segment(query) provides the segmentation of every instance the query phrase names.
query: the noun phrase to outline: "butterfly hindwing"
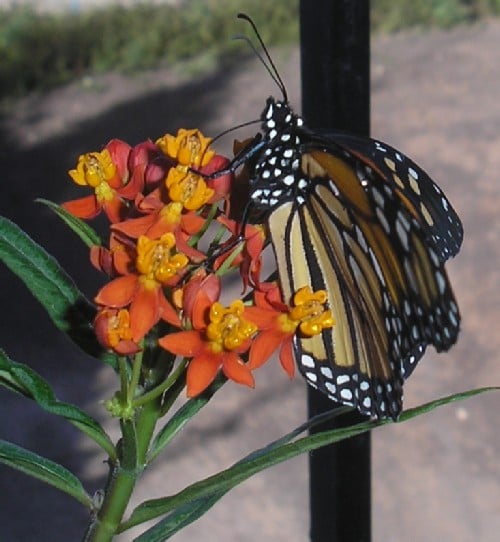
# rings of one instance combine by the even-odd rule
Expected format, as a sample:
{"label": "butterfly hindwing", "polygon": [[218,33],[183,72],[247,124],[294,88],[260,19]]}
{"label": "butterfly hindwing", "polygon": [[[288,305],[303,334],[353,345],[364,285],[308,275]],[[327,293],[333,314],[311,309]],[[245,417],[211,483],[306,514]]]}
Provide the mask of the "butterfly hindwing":
{"label": "butterfly hindwing", "polygon": [[325,209],[323,200],[314,197],[307,205],[297,207],[291,202],[282,205],[272,212],[268,220],[284,297],[289,299],[295,291],[304,286],[310,286],[313,290],[326,289],[335,321],[333,329],[323,330],[322,334],[308,338],[298,336],[295,341],[295,355],[299,370],[311,384],[338,402],[354,406],[367,415],[396,417],[401,409],[402,381],[400,362],[393,364],[394,355],[390,352],[399,339],[394,333],[390,338],[385,327],[397,318],[390,303],[386,303],[388,310],[381,310],[384,295],[382,285],[371,273],[371,267],[356,234],[350,229],[346,229],[344,221],[348,217],[337,201],[333,208]]}

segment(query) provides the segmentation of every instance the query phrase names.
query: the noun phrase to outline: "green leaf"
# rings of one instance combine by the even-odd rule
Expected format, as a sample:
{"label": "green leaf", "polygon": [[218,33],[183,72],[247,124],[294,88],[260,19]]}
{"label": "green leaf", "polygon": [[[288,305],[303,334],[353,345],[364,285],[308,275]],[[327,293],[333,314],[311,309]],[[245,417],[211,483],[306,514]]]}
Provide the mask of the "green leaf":
{"label": "green leaf", "polygon": [[[152,528],[170,536],[179,528],[196,519],[204,506],[208,508],[228,491],[254,474],[293,457],[360,434],[380,426],[394,422],[390,420],[375,420],[363,422],[349,427],[335,429],[311,435],[289,442],[289,437],[311,424],[321,423],[325,420],[314,418],[293,432],[272,444],[253,453],[227,469],[187,487],[173,496],[146,501],[135,509],[128,520],[121,525],[120,531],[176,510],[180,511],[180,515],[172,514]],[[459,393],[430,402],[402,413],[398,423],[406,421],[446,404],[454,402],[489,391],[500,390],[500,387],[488,387]],[[150,540],[165,540],[166,538],[153,538]],[[141,542],[148,540],[144,537]]]}
{"label": "green leaf", "polygon": [[[205,513],[230,490],[227,489],[182,505],[177,508],[165,518],[134,540],[134,542],[159,542],[167,539],[180,530],[196,520]],[[286,435],[272,442],[268,445],[260,449],[253,452],[238,462],[237,464],[243,464],[252,459],[260,456],[292,440],[302,433],[313,428],[315,426],[337,417],[351,410],[349,407],[338,407],[330,411],[316,416]]]}
{"label": "green leaf", "polygon": [[90,227],[87,223],[71,214],[58,204],[42,198],[38,198],[36,201],[45,205],[48,207],[71,228],[89,248],[96,245],[102,245],[102,241],[94,229]]}
{"label": "green leaf", "polygon": [[111,440],[99,423],[83,411],[74,405],[57,400],[53,391],[48,382],[32,369],[27,366],[9,359],[5,353],[0,348],[0,385],[33,400],[44,410],[52,414],[63,417],[96,442],[112,459],[116,459],[116,451]]}
{"label": "green leaf", "polygon": [[210,496],[195,500],[177,508],[174,512],[139,536],[134,539],[134,542],[163,542],[182,529],[199,518],[205,513],[228,492],[224,491]]}
{"label": "green leaf", "polygon": [[46,310],[51,319],[58,329],[64,332],[86,353],[116,367],[116,356],[105,351],[99,344],[95,336],[92,325],[95,314],[95,308],[78,289],[69,275],[59,266],[58,262],[16,225],[4,217],[0,217],[0,258],[12,272],[16,274],[25,284],[30,291]]}
{"label": "green leaf", "polygon": [[0,462],[51,485],[70,495],[90,509],[92,508],[92,498],[87,494],[78,478],[64,467],[48,459],[16,445],[0,439]]}

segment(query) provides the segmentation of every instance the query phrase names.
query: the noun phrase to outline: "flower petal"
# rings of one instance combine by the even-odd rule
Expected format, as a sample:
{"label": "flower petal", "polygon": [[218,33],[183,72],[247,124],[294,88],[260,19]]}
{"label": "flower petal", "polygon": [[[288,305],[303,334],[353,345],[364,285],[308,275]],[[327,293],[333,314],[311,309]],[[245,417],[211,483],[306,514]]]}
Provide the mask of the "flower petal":
{"label": "flower petal", "polygon": [[202,252],[189,245],[187,241],[188,241],[189,237],[178,228],[174,232],[176,240],[176,246],[178,251],[186,255],[191,261],[196,262],[200,262],[206,259],[206,255]]}
{"label": "flower petal", "polygon": [[100,289],[95,298],[97,304],[116,308],[120,308],[126,306],[131,302],[137,287],[137,276],[132,274],[119,277],[113,280]]}
{"label": "flower petal", "polygon": [[100,212],[101,208],[97,201],[95,195],[91,195],[86,197],[66,202],[61,205],[65,210],[78,217],[84,219],[90,219],[95,217]]}
{"label": "flower petal", "polygon": [[202,392],[212,383],[216,376],[220,365],[220,357],[208,354],[203,354],[192,359],[187,370],[187,397],[194,397]]}
{"label": "flower petal", "polygon": [[289,336],[284,342],[279,355],[281,365],[290,378],[294,378],[295,372],[295,363],[293,353],[293,336]]}
{"label": "flower petal", "polygon": [[131,238],[135,239],[142,235],[145,235],[156,219],[158,214],[153,213],[147,215],[136,218],[129,219],[118,223],[113,224],[113,231],[117,231],[123,233]]}
{"label": "flower petal", "polygon": [[271,330],[260,332],[253,341],[251,346],[248,367],[251,369],[255,369],[263,365],[279,347],[285,337],[282,332]]}
{"label": "flower petal", "polygon": [[146,166],[145,164],[140,164],[134,169],[130,178],[127,184],[118,190],[119,195],[124,198],[129,200],[133,200],[143,189],[144,185],[144,174]]}
{"label": "flower petal", "polygon": [[106,247],[95,245],[90,248],[90,260],[93,266],[100,271],[104,272],[109,276],[111,276],[113,272],[113,261],[111,253]]}
{"label": "flower petal", "polygon": [[261,308],[257,306],[248,306],[250,307],[245,307],[244,316],[247,319],[257,325],[260,330],[268,329],[277,326],[276,320],[280,313],[276,311],[265,308]]}
{"label": "flower petal", "polygon": [[[230,174],[223,175],[207,181],[208,187],[214,190],[214,194],[211,199],[210,203],[218,201],[229,194],[233,179],[233,173],[228,173]],[[223,169],[227,168],[230,162],[227,158],[220,155],[215,155],[206,166],[201,168],[201,172],[206,175],[209,175],[214,172],[223,170]]]}
{"label": "flower petal", "polygon": [[195,356],[203,350],[204,342],[199,332],[191,330],[187,331],[182,331],[168,334],[158,340],[161,347],[175,354],[187,357],[191,357]]}
{"label": "flower petal", "polygon": [[235,352],[229,352],[224,355],[223,362],[223,371],[226,376],[232,380],[240,384],[246,385],[253,388],[255,384],[254,378],[247,364],[246,365]]}
{"label": "flower petal", "polygon": [[130,326],[132,330],[132,338],[135,342],[139,342],[150,330],[158,321],[160,317],[160,311],[159,296],[164,294],[160,293],[160,288],[152,289],[140,287],[136,293],[130,307]]}
{"label": "flower petal", "polygon": [[183,295],[183,307],[186,315],[191,321],[195,329],[202,329],[206,327],[208,320],[208,312],[211,306],[219,297],[221,289],[221,285],[220,278],[213,274],[211,274],[205,277],[198,276],[189,281],[184,288]]}
{"label": "flower petal", "polygon": [[184,231],[189,234],[192,235],[196,234],[202,228],[205,223],[205,219],[204,219],[192,211],[181,216],[181,226]]}
{"label": "flower petal", "polygon": [[146,140],[134,146],[131,151],[128,162],[129,168],[133,170],[137,165],[154,163],[160,155],[160,151],[158,147],[150,140]]}
{"label": "flower petal", "polygon": [[111,139],[106,146],[106,147],[110,154],[113,162],[115,164],[120,180],[126,179],[128,172],[127,164],[131,150],[131,146],[127,143],[121,140],[117,139]]}
{"label": "flower petal", "polygon": [[120,222],[123,218],[127,210],[127,208],[123,201],[118,197],[115,192],[115,196],[111,199],[103,203],[103,209],[111,223],[116,223]]}
{"label": "flower petal", "polygon": [[159,303],[160,317],[165,321],[177,327],[181,327],[181,322],[178,313],[165,297],[162,293],[159,297]]}
{"label": "flower petal", "polygon": [[142,349],[138,345],[131,340],[122,340],[115,346],[114,351],[121,355],[132,355],[137,353]]}

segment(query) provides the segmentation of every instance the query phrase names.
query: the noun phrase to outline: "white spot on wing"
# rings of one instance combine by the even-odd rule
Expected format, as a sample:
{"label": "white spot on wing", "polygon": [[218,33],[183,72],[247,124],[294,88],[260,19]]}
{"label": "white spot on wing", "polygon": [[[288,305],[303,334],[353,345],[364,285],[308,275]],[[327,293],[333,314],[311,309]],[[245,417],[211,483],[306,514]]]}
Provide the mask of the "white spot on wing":
{"label": "white spot on wing", "polygon": [[415,179],[418,179],[418,173],[411,167],[409,167],[408,170],[409,174]]}
{"label": "white spot on wing", "polygon": [[305,354],[302,354],[301,358],[301,362],[304,367],[306,367],[310,368],[315,367],[315,361],[313,357],[309,355]]}
{"label": "white spot on wing", "polygon": [[391,232],[390,226],[384,214],[382,209],[378,206],[376,209],[376,214],[382,227],[387,234],[390,234]]}
{"label": "white spot on wing", "polygon": [[332,371],[330,367],[322,366],[320,369],[320,370],[323,375],[324,376],[329,379],[332,379],[333,375]]}
{"label": "white spot on wing", "polygon": [[340,397],[345,400],[352,400],[352,394],[351,390],[347,389],[342,389],[340,392]]}
{"label": "white spot on wing", "polygon": [[325,384],[325,388],[332,394],[335,394],[336,392],[336,386],[330,382],[326,382]]}
{"label": "white spot on wing", "polygon": [[317,381],[317,375],[314,373],[310,372],[306,372],[305,375],[308,380],[314,383],[318,382]]}

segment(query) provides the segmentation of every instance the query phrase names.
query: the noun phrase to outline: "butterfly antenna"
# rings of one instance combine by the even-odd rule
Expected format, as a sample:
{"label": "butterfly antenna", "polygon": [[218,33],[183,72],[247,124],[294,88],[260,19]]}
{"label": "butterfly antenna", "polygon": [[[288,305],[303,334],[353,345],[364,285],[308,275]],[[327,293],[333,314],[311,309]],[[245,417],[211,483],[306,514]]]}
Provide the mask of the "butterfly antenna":
{"label": "butterfly antenna", "polygon": [[262,63],[282,93],[283,99],[285,102],[289,101],[284,83],[280,76],[276,66],[273,61],[267,49],[254,21],[246,13],[238,13],[237,17],[246,21],[250,24],[264,53],[265,58],[258,52],[252,42],[245,36],[237,36],[242,39],[245,39]]}
{"label": "butterfly antenna", "polygon": [[258,123],[262,122],[259,118],[254,120],[248,121],[237,125],[225,130],[224,131],[220,133],[212,139],[211,144],[228,134],[239,129]]}

